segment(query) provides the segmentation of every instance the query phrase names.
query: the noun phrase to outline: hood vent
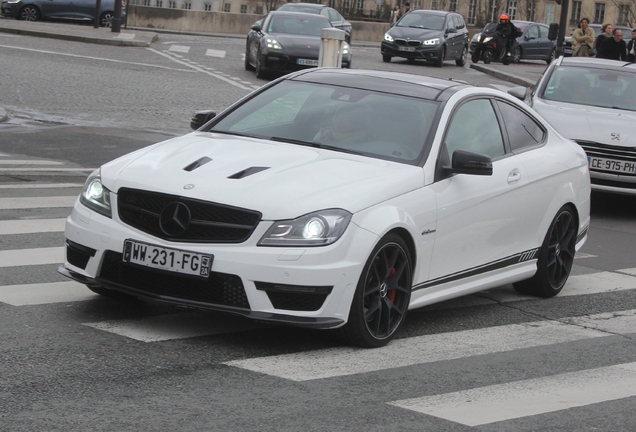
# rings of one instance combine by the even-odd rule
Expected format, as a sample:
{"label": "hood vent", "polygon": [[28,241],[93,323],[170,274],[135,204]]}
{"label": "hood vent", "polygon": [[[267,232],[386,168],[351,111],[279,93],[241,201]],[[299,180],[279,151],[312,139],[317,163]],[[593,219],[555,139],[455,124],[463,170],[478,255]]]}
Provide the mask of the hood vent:
{"label": "hood vent", "polygon": [[184,170],[190,172],[194,170],[211,161],[212,161],[212,159],[208,157],[203,157],[198,160],[190,164],[184,168]]}
{"label": "hood vent", "polygon": [[269,169],[271,167],[251,167],[244,170],[238,172],[228,177],[228,178],[233,179],[241,179],[256,173]]}

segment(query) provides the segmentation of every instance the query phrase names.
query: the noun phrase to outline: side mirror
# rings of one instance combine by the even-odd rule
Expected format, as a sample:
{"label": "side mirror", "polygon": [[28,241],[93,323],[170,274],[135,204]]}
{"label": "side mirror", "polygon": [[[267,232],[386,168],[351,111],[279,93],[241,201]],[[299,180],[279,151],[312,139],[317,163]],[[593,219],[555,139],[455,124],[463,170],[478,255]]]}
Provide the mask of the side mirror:
{"label": "side mirror", "polygon": [[527,93],[527,88],[522,86],[517,86],[512,88],[508,89],[507,93],[520,100],[524,101],[526,97]]}
{"label": "side mirror", "polygon": [[262,23],[261,21],[257,21],[251,26],[251,30],[253,30],[257,32],[260,32],[262,29]]}
{"label": "side mirror", "polygon": [[457,29],[455,28],[448,28],[446,31],[446,33],[457,33]]}
{"label": "side mirror", "polygon": [[451,172],[460,174],[481,175],[490,176],[493,172],[492,161],[490,157],[486,155],[466,150],[457,150],[453,152],[452,159]]}
{"label": "side mirror", "polygon": [[191,120],[190,126],[192,130],[197,130],[205,124],[216,116],[216,112],[212,110],[203,110],[195,112],[195,113]]}
{"label": "side mirror", "polygon": [[556,40],[558,36],[559,24],[557,23],[551,23],[549,26],[548,39],[554,41]]}

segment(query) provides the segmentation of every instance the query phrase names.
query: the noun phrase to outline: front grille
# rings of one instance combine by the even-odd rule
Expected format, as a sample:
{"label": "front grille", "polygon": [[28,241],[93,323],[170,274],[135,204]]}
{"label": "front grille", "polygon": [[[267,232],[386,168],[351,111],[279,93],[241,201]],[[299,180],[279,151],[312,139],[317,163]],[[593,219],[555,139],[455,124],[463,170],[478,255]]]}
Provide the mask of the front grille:
{"label": "front grille", "polygon": [[[118,205],[119,217],[123,222],[148,234],[170,241],[179,241],[193,243],[239,243],[248,239],[260,220],[261,213],[253,210],[237,208],[225,205],[172,195],[126,188],[121,188],[118,194]],[[178,234],[166,234],[160,224],[160,215],[167,205],[180,202],[189,208],[190,220],[185,230]]]}
{"label": "front grille", "polygon": [[180,300],[241,308],[250,310],[250,306],[241,280],[238,276],[224,273],[212,272],[208,279],[203,279],[173,274],[123,263],[122,254],[112,251],[105,251],[100,271],[96,279],[98,283],[108,286],[112,285],[124,288],[130,288],[152,297],[169,297],[173,300]]}
{"label": "front grille", "polygon": [[[610,159],[630,163],[636,165],[636,147],[629,147],[615,146],[580,140],[577,142],[583,149],[588,157],[594,157],[606,159]],[[602,171],[614,174],[618,174],[626,176],[636,177],[636,173],[620,172],[620,173],[610,170],[605,170],[601,168],[592,168],[593,171]]]}
{"label": "front grille", "polygon": [[316,311],[321,308],[328,295],[328,294],[291,293],[276,292],[268,291],[267,294],[274,308],[279,309],[298,311]]}
{"label": "front grille", "polygon": [[68,240],[66,242],[66,258],[68,262],[72,265],[82,269],[85,269],[88,263],[89,259],[95,255],[96,250],[79,244]]}
{"label": "front grille", "polygon": [[421,41],[417,40],[394,39],[394,43],[399,46],[417,47],[421,45]]}

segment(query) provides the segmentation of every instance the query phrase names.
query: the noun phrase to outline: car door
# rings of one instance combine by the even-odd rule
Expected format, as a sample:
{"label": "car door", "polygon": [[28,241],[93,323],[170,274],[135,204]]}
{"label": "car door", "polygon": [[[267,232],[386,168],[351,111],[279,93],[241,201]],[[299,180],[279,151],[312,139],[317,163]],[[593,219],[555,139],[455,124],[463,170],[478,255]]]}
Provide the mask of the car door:
{"label": "car door", "polygon": [[527,182],[526,169],[516,155],[506,151],[502,126],[496,113],[493,99],[484,97],[467,100],[459,106],[446,126],[436,171],[441,172],[442,165],[448,165],[455,150],[467,150],[487,155],[492,158],[492,175],[455,174],[435,181],[432,186],[437,198],[438,219],[435,243],[430,265],[429,280],[439,283],[451,282],[475,274],[497,269],[507,264],[527,248],[526,242],[520,241],[518,233],[528,229],[524,215],[527,211],[528,203],[527,198],[523,193],[523,187]]}
{"label": "car door", "polygon": [[556,45],[555,41],[548,40],[549,27],[544,25],[539,25],[539,41],[538,48],[540,52],[538,59],[545,60],[549,58]]}
{"label": "car door", "polygon": [[535,59],[540,58],[539,43],[539,27],[533,24],[528,26],[522,36],[522,57],[526,59]]}
{"label": "car door", "polygon": [[73,4],[71,0],[48,0],[40,3],[41,12],[41,16],[44,18],[67,17],[71,16],[69,12],[72,8]]}
{"label": "car door", "polygon": [[461,36],[458,32],[455,26],[455,22],[452,15],[449,14],[446,18],[445,31],[446,57],[448,59],[454,59],[458,57],[459,46],[461,42]]}

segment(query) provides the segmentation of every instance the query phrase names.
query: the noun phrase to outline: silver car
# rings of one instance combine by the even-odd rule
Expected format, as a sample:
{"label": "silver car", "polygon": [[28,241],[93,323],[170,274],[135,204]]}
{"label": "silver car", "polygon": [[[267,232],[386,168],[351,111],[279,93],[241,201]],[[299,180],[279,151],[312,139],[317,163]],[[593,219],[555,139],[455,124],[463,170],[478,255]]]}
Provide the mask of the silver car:
{"label": "silver car", "polygon": [[[560,57],[547,68],[527,100],[531,106],[564,136],[577,142],[586,151],[593,189],[608,192],[636,195],[636,64],[604,59],[577,57]],[[525,97],[525,88],[514,88],[508,91],[519,98]]]}

